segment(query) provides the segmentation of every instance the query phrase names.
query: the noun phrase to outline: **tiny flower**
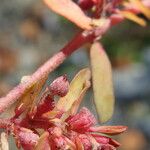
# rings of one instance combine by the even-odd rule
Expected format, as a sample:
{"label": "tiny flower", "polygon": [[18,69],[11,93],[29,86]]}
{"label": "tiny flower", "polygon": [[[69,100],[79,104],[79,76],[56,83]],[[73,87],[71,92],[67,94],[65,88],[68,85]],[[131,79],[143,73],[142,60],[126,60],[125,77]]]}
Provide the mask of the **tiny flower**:
{"label": "tiny flower", "polygon": [[66,75],[62,76],[59,77],[51,83],[52,84],[48,87],[50,91],[53,95],[57,95],[61,97],[65,96],[68,92],[69,87],[69,83],[67,79]]}
{"label": "tiny flower", "polygon": [[66,148],[72,148],[76,149],[81,146],[85,150],[89,150],[92,149],[96,144],[97,150],[107,150],[108,148],[111,150],[115,150],[120,144],[114,140],[104,135],[101,135],[101,133],[110,135],[117,134],[121,133],[126,130],[126,127],[122,126],[103,126],[95,127],[94,125],[96,124],[96,120],[92,113],[86,108],[82,108],[79,113],[78,113],[73,116],[69,116],[66,120],[66,121],[59,122],[59,121],[54,122],[53,126],[48,129],[49,135],[50,146],[52,150],[63,149],[61,150],[66,150]]}
{"label": "tiny flower", "polygon": [[32,150],[35,146],[37,143],[39,139],[39,136],[37,134],[33,133],[33,131],[26,128],[18,127],[14,127],[14,130],[12,131],[16,140],[18,147],[22,146],[25,150]]}
{"label": "tiny flower", "polygon": [[96,120],[93,114],[91,114],[89,110],[86,108],[82,108],[79,113],[69,118],[67,121],[68,124],[70,129],[78,132],[82,132],[81,133],[86,131],[89,130],[90,127],[96,123]]}

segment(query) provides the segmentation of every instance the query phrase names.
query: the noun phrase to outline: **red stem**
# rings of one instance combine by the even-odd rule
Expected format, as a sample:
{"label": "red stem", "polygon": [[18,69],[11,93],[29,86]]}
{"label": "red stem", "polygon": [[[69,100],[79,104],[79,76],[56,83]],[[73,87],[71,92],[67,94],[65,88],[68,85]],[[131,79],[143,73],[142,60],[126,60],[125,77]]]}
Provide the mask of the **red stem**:
{"label": "red stem", "polygon": [[12,104],[18,100],[28,89],[38,81],[45,77],[46,76],[55,69],[70,55],[77,49],[87,42],[92,42],[95,37],[95,36],[94,32],[89,31],[85,31],[78,34],[59,52],[53,56],[45,63],[34,73],[30,76],[26,82],[21,83],[13,89],[4,97],[0,98],[0,113],[1,113],[6,109]]}

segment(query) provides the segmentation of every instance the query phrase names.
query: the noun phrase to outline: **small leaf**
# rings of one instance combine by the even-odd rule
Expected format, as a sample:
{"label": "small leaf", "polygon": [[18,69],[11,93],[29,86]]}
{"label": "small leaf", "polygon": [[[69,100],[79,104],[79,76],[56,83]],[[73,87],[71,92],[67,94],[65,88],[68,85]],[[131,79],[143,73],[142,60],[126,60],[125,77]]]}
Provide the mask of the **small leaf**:
{"label": "small leaf", "polygon": [[110,145],[113,145],[115,147],[119,147],[121,144],[115,140],[114,140],[110,138],[109,141]]}
{"label": "small leaf", "polygon": [[43,114],[42,117],[52,119],[50,118],[54,118],[61,112],[58,110],[52,110],[54,111],[49,111]]}
{"label": "small leaf", "polygon": [[94,132],[99,132],[104,134],[113,135],[119,134],[127,130],[127,127],[125,126],[100,126],[98,127],[90,127],[89,131]]}
{"label": "small leaf", "polygon": [[44,132],[40,137],[37,144],[35,148],[35,150],[50,150],[51,148],[50,147],[48,137],[49,139],[49,133],[48,132]]}
{"label": "small leaf", "polygon": [[4,132],[1,133],[0,142],[0,150],[9,150],[9,146],[6,133]]}
{"label": "small leaf", "polygon": [[121,14],[126,18],[137,23],[138,24],[144,27],[145,25],[146,27],[146,23],[145,20],[137,16],[131,12],[125,11],[121,11],[120,14]]}
{"label": "small leaf", "polygon": [[104,122],[110,119],[113,113],[114,105],[114,98],[112,80],[112,75],[110,62],[105,52],[100,44],[96,42],[92,46],[90,52],[91,61],[92,73],[93,88],[94,94],[94,100],[96,107],[97,112],[101,122]]}
{"label": "small leaf", "polygon": [[[36,98],[38,97],[41,90],[47,78],[48,77],[44,77],[44,78],[33,85],[27,89],[25,93],[22,96],[19,101],[15,110],[16,116],[20,115],[21,113],[27,109],[28,111],[32,106],[33,108]],[[21,82],[25,82],[23,83],[27,82],[29,77],[27,79],[27,76],[23,77],[21,80]]]}
{"label": "small leaf", "polygon": [[91,84],[88,80],[85,84],[84,88],[80,94],[79,98],[77,98],[79,99],[75,101],[72,106],[70,110],[70,115],[75,115],[76,114],[81,103],[86,92],[91,85]]}
{"label": "small leaf", "polygon": [[138,10],[139,8],[141,12],[149,19],[150,19],[150,9],[144,5],[142,1],[138,0],[129,0],[134,4],[136,4],[134,5],[138,7]]}
{"label": "small leaf", "polygon": [[87,82],[90,80],[91,76],[90,70],[87,67],[86,69],[82,69],[74,78],[70,84],[69,92],[68,92],[66,96],[59,99],[58,103],[56,104],[56,108],[59,110],[66,112],[70,110],[75,101],[79,101],[77,100],[81,97],[80,96],[84,89]]}
{"label": "small leaf", "polygon": [[84,13],[78,5],[76,4],[71,0],[44,0],[44,1],[49,8],[58,14],[63,16],[74,23],[78,26],[84,29],[88,29],[88,30],[92,29],[91,25],[90,24],[92,19],[84,14]]}

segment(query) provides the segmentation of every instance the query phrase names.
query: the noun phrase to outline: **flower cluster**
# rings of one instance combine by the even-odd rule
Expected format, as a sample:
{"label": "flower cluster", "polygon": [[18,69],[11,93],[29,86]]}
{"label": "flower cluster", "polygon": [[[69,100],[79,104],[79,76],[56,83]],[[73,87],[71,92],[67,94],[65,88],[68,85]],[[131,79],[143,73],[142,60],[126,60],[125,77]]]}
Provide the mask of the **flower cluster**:
{"label": "flower cluster", "polygon": [[[15,113],[13,117],[6,119],[0,119],[0,127],[6,129],[6,133],[11,134],[15,137],[17,146],[27,150],[76,150],[115,150],[120,144],[111,138],[112,135],[120,134],[126,130],[126,126],[99,126],[95,118],[89,110],[84,107],[78,112],[78,109],[86,91],[87,91],[91,84],[91,71],[92,73],[92,83],[94,96],[94,100],[97,112],[101,122],[103,123],[110,119],[113,113],[114,101],[111,69],[111,65],[106,53],[101,44],[97,41],[110,27],[119,23],[127,18],[143,26],[146,25],[145,17],[150,19],[150,0],[76,0],[78,1],[70,0],[44,0],[49,8],[58,14],[63,16],[71,21],[83,30],[83,31],[76,35],[59,53],[55,55],[33,74],[34,75],[24,77],[19,85],[15,88],[3,98],[0,99],[0,111],[1,113],[13,103],[18,100],[18,103],[15,109]],[[49,73],[57,67],[72,53],[86,43],[92,43],[90,50],[90,55],[91,69],[86,68],[80,71],[75,77],[70,84],[65,76],[62,76],[53,81],[51,85],[46,88],[44,92],[40,93],[43,85],[47,78]],[[5,140],[5,134],[1,135]],[[6,146],[5,142],[1,144]]]}
{"label": "flower cluster", "polygon": [[[66,76],[62,76],[58,78],[48,87],[46,89],[41,96],[39,104],[34,105],[31,109],[27,111],[20,105],[16,107],[14,118],[8,119],[9,121],[5,127],[9,133],[11,133],[15,137],[17,145],[20,149],[21,146],[24,150],[30,150],[34,149],[39,150],[91,150],[93,149],[98,150],[115,150],[120,144],[116,141],[111,138],[110,135],[115,135],[124,132],[127,128],[124,126],[97,126],[97,122],[94,116],[88,109],[84,107],[78,112],[77,111],[78,107],[81,102],[77,101],[81,98],[76,99],[69,108],[69,101],[65,104],[68,96],[71,92],[77,92],[73,89],[74,83],[77,83],[79,78],[81,79],[87,76],[87,70],[83,70],[77,75],[70,85],[69,84],[66,78]],[[60,96],[58,101],[54,98]],[[85,71],[82,77],[81,74]],[[81,97],[82,93],[78,96]],[[64,104],[68,106],[64,107]]]}

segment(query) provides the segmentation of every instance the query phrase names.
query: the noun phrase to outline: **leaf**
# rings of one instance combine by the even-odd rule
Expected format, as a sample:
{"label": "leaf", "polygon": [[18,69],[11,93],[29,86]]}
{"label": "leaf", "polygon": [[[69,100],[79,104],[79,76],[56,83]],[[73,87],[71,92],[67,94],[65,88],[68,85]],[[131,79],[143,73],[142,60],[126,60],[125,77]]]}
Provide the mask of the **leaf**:
{"label": "leaf", "polygon": [[49,133],[47,131],[45,132],[41,135],[39,140],[38,141],[37,146],[36,144],[35,150],[50,150],[51,148],[50,147],[48,137],[49,139]]}
{"label": "leaf", "polygon": [[127,130],[127,127],[125,126],[100,126],[98,127],[90,127],[89,131],[94,132],[99,132],[104,134],[113,135],[119,134]]}
{"label": "leaf", "polygon": [[146,27],[146,23],[145,20],[137,16],[131,12],[125,11],[121,11],[120,14],[121,14],[126,18],[137,23],[138,24],[144,27],[145,25]]}
{"label": "leaf", "polygon": [[71,0],[44,0],[44,1],[48,7],[56,13],[63,16],[69,20],[74,23],[78,26],[84,29],[88,29],[88,30],[92,29],[91,22],[92,19],[84,14],[84,13],[78,5],[76,4]]}
{"label": "leaf", "polygon": [[103,122],[105,122],[110,119],[113,113],[114,105],[114,98],[112,80],[112,75],[110,62],[106,54],[101,45],[97,42],[95,42],[92,46],[90,52],[91,63],[92,71],[92,77],[94,96],[94,100],[100,121]]}
{"label": "leaf", "polygon": [[141,12],[149,19],[150,19],[150,8],[146,7],[143,3],[142,1],[138,0],[129,0],[134,4],[136,4],[134,5],[138,7],[138,10],[139,8]]}
{"label": "leaf", "polygon": [[42,117],[52,119],[50,118],[54,118],[61,112],[57,110],[52,110],[54,111],[49,111],[43,114]]}
{"label": "leaf", "polygon": [[87,68],[83,69],[74,77],[74,78],[70,84],[70,86],[69,91],[65,97],[60,98],[57,104],[56,103],[56,108],[59,110],[66,112],[69,111],[74,103],[74,102],[78,101],[80,97],[82,92],[85,90],[85,86],[88,81],[89,83],[90,77],[91,79],[91,74],[89,69]]}
{"label": "leaf", "polygon": [[[39,81],[37,82],[26,90],[26,91],[22,96],[20,99],[15,111],[16,115],[17,116],[21,114],[19,113],[21,113],[27,109],[28,110],[32,108],[34,104],[37,97],[38,97],[41,90],[47,78],[47,76],[45,77]],[[24,83],[28,81],[28,78],[30,78],[30,76],[26,76],[22,78],[21,82],[25,82]]]}
{"label": "leaf", "polygon": [[0,150],[9,150],[9,146],[6,133],[4,132],[1,133],[0,142]]}
{"label": "leaf", "polygon": [[85,85],[84,88],[81,92],[79,97],[78,100],[75,101],[72,106],[70,110],[70,115],[75,115],[77,112],[79,107],[86,92],[91,85],[91,84],[88,80],[86,83],[85,81]]}

